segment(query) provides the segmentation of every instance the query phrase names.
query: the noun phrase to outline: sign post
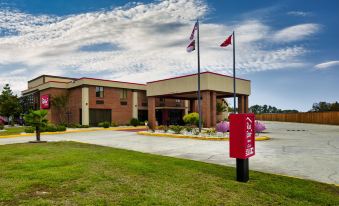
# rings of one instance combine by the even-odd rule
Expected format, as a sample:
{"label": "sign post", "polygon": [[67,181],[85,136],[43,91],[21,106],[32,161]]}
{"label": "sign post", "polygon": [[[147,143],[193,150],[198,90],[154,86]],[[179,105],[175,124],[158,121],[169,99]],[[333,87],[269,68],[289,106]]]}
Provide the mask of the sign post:
{"label": "sign post", "polygon": [[247,182],[249,179],[249,160],[248,158],[255,155],[255,119],[254,114],[230,114],[230,138],[229,142],[230,150],[230,158],[236,158],[236,171],[237,175],[236,179],[240,182]]}

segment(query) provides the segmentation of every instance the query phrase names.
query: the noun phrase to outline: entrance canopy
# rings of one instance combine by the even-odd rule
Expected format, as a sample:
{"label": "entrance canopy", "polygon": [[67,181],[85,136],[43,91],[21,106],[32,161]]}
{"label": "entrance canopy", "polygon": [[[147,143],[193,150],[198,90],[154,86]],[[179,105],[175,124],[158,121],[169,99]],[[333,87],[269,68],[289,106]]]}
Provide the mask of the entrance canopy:
{"label": "entrance canopy", "polygon": [[[197,82],[198,74],[192,74],[190,75],[182,76],[166,79],[150,82],[147,83],[147,97],[162,97],[166,98],[187,99],[197,99]],[[233,77],[228,76],[211,72],[202,72],[201,75],[201,83],[200,87],[201,91],[215,91],[217,98],[233,97]],[[244,79],[236,78],[236,92],[237,96],[242,95],[249,96],[251,92],[250,81]]]}
{"label": "entrance canopy", "polygon": [[[155,105],[156,98],[178,99],[185,100],[186,111],[197,112],[197,92],[198,88],[197,84],[198,76],[197,74],[192,74],[190,75],[182,76],[166,79],[150,82],[147,83],[148,113],[148,118],[149,122],[152,126],[156,126],[156,115],[155,110],[158,109]],[[218,99],[233,97],[233,77],[211,72],[203,72],[201,74],[200,85],[202,105],[201,104],[203,122],[205,127],[210,127],[215,126],[217,112],[216,107]],[[248,112],[248,97],[251,92],[250,81],[244,79],[236,78],[236,95],[238,98],[238,104],[237,108],[239,113],[244,113]]]}

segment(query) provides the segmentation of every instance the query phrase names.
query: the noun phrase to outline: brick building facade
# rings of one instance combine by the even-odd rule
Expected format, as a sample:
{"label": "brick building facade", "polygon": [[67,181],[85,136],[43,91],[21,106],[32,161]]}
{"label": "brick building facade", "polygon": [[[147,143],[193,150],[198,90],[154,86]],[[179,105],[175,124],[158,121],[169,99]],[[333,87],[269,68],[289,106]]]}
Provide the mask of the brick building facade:
{"label": "brick building facade", "polygon": [[[183,76],[141,84],[108,80],[89,78],[80,78],[80,79],[47,75],[43,75],[28,81],[28,88],[22,92],[22,97],[25,101],[24,107],[26,111],[30,109],[42,109],[41,100],[43,96],[49,97],[49,106],[44,109],[48,110],[48,120],[53,123],[72,123],[95,126],[100,122],[105,121],[113,122],[119,125],[127,124],[132,118],[136,118],[142,121],[149,120],[151,124],[182,124],[182,118],[184,114],[198,111],[197,102],[197,91],[196,86],[197,74]],[[201,77],[202,114],[205,127],[214,126],[216,122],[216,102],[228,97],[232,97],[232,78],[227,76],[210,72],[202,72]],[[248,97],[250,93],[250,81],[242,79],[237,79],[237,92],[239,107],[239,112],[247,112],[248,108]],[[67,96],[67,105],[63,108],[58,108],[52,104],[53,99],[62,96]]]}

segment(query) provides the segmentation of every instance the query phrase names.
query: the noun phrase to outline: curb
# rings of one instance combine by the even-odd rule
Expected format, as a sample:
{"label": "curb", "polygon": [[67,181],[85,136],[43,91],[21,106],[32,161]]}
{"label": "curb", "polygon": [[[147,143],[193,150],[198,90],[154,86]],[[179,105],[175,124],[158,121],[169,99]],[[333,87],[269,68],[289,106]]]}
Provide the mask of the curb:
{"label": "curb", "polygon": [[[202,137],[190,135],[174,134],[166,133],[168,134],[162,133],[164,134],[158,133],[154,133],[143,131],[139,132],[136,133],[140,135],[150,136],[165,137],[178,138],[195,139],[201,140],[218,141],[227,141],[230,139],[227,137]],[[271,138],[267,136],[260,136],[255,138],[256,141],[261,141],[270,140]]]}
{"label": "curb", "polygon": [[[146,129],[146,127],[144,126],[138,126],[136,127],[120,127],[104,128],[100,128],[81,130],[80,129],[76,130],[67,131],[59,132],[44,132],[40,134],[43,135],[54,135],[58,134],[75,133],[87,132],[100,131],[105,131],[103,130],[112,131],[129,130],[142,129]],[[0,136],[0,140],[2,138],[13,138],[20,137],[35,136],[35,133],[31,133],[27,134],[20,134],[10,135]]]}
{"label": "curb", "polygon": [[322,182],[315,180],[305,178],[301,177],[294,176],[278,173],[270,173],[273,174],[281,176],[293,178],[303,180],[308,180],[316,182],[325,184],[334,186],[339,187],[339,184],[332,183]]}

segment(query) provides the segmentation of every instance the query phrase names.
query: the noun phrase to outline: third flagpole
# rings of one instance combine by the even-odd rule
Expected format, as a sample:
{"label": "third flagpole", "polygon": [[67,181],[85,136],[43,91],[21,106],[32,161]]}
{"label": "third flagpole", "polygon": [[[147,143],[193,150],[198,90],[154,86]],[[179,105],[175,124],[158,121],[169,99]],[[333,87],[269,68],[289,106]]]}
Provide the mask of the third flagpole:
{"label": "third flagpole", "polygon": [[233,30],[233,36],[232,34],[233,38],[233,87],[234,103],[234,113],[237,113],[236,104],[236,78],[235,63],[235,33]]}
{"label": "third flagpole", "polygon": [[199,39],[200,31],[199,33],[200,28],[199,19],[197,19],[197,49],[198,47],[197,52],[198,68],[198,102],[199,118],[199,132],[201,132],[202,128],[202,118],[201,105],[201,101],[200,84],[200,43]]}

